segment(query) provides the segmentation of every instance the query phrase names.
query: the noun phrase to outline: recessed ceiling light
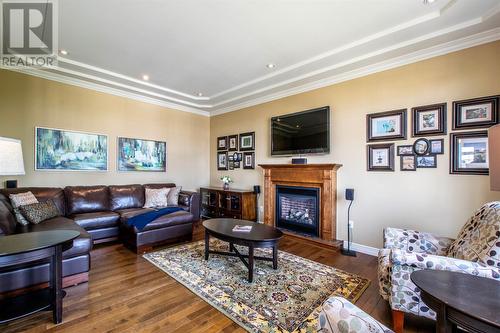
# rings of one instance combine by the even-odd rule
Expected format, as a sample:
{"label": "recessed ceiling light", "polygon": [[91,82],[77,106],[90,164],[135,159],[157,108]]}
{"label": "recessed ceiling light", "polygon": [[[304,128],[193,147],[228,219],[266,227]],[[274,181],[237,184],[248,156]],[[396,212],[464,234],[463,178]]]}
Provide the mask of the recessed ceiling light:
{"label": "recessed ceiling light", "polygon": [[203,95],[203,93],[199,92],[196,94],[198,97],[202,97]]}
{"label": "recessed ceiling light", "polygon": [[423,2],[425,5],[434,3],[436,0],[423,0]]}
{"label": "recessed ceiling light", "polygon": [[276,65],[272,63],[270,63],[265,66],[270,69],[275,68]]}
{"label": "recessed ceiling light", "polygon": [[143,80],[148,81],[149,81],[149,76],[147,75],[143,75],[142,78]]}
{"label": "recessed ceiling light", "polygon": [[60,53],[63,55],[68,55],[68,51],[67,51],[63,49],[59,51],[61,52]]}

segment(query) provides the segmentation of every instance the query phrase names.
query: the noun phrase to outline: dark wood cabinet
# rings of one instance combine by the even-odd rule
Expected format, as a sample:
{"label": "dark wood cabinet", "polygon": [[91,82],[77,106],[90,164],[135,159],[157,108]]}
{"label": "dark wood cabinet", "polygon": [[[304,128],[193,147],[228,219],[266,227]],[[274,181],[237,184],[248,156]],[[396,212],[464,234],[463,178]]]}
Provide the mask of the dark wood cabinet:
{"label": "dark wood cabinet", "polygon": [[256,221],[257,197],[253,191],[233,189],[225,190],[221,188],[214,187],[200,188],[201,202],[201,214],[202,218],[230,218]]}

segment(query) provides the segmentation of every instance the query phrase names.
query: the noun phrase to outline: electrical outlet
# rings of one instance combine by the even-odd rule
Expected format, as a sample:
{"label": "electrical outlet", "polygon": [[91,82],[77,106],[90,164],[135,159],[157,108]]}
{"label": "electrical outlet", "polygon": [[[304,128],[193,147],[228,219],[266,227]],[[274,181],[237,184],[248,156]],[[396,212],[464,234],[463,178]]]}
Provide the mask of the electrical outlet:
{"label": "electrical outlet", "polygon": [[259,206],[259,212],[262,213],[264,212],[264,206]]}
{"label": "electrical outlet", "polygon": [[348,224],[349,228],[352,228],[350,229],[354,228],[354,221],[353,220],[349,220]]}

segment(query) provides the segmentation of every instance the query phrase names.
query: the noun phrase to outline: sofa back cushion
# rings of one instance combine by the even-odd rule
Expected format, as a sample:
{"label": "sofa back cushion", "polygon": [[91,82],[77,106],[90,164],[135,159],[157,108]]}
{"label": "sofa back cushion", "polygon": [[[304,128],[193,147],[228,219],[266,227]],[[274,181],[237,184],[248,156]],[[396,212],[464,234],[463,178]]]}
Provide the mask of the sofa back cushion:
{"label": "sofa back cushion", "polygon": [[478,210],[475,213],[463,227],[459,233],[458,237],[453,241],[448,250],[447,255],[454,258],[483,263],[491,266],[500,267],[500,201],[496,201],[485,204]]}
{"label": "sofa back cushion", "polygon": [[157,183],[155,184],[145,184],[144,187],[145,188],[155,189],[168,188],[176,187],[177,186],[173,183]]}
{"label": "sofa back cushion", "polygon": [[66,199],[67,215],[93,212],[106,211],[110,210],[109,207],[109,191],[107,186],[69,186],[64,189]]}
{"label": "sofa back cushion", "polygon": [[143,206],[145,201],[144,187],[141,185],[123,185],[119,186],[109,186],[110,204],[110,210],[114,211],[122,209],[135,208],[139,208]]}
{"label": "sofa back cushion", "polygon": [[9,235],[14,233],[16,229],[16,220],[14,215],[12,206],[11,206],[8,198],[4,194],[0,193],[0,236]]}

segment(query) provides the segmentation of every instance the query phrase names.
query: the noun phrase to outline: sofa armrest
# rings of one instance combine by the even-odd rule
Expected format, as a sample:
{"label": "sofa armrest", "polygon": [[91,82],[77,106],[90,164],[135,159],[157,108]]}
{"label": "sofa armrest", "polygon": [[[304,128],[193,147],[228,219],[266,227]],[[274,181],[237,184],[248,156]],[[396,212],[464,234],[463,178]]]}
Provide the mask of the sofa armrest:
{"label": "sofa armrest", "polygon": [[445,255],[448,248],[453,240],[453,239],[445,237],[441,237],[428,233],[405,229],[391,228],[386,228],[384,231],[384,248],[393,249],[399,249],[407,252],[424,253],[436,255]]}
{"label": "sofa armrest", "polygon": [[179,195],[179,205],[182,206],[187,207],[188,211],[192,214],[195,220],[198,220],[200,216],[200,197],[198,192],[190,191],[181,191]]}
{"label": "sofa armrest", "polygon": [[449,257],[425,254],[426,253],[411,253],[400,250],[392,250],[391,257],[392,265],[409,266],[415,269],[423,269],[442,270],[458,272],[498,280],[500,281],[500,269],[493,266],[491,266],[478,262],[473,262]]}

